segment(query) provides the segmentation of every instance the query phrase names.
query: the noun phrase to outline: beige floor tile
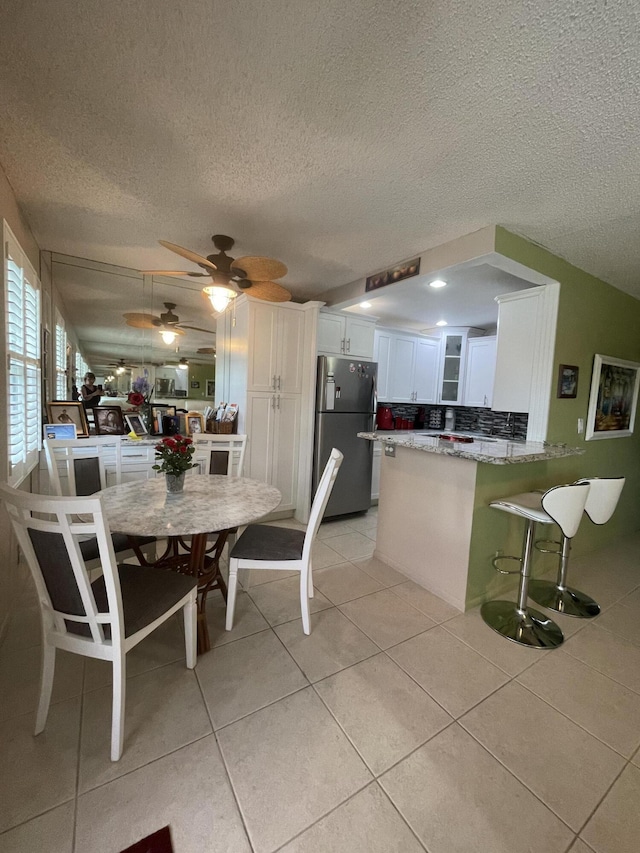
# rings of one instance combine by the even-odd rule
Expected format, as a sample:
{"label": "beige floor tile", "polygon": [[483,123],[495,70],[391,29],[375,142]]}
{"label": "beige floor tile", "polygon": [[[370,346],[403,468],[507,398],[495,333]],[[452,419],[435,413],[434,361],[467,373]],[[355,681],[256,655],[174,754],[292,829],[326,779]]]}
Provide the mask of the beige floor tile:
{"label": "beige floor tile", "polygon": [[216,592],[208,597],[207,606],[207,619],[212,649],[251,635],[263,631],[268,628],[268,624],[248,593],[238,590],[234,614],[233,630],[229,631],[225,630],[226,614],[226,603],[220,594]]}
{"label": "beige floor tile", "polygon": [[[637,613],[640,613],[640,586],[633,591],[622,599],[621,603],[628,607],[633,607]],[[639,579],[640,582],[640,576]]]}
{"label": "beige floor tile", "polygon": [[72,853],[73,845],[75,802],[71,801],[60,806],[13,829],[0,836],[0,853],[34,853],[41,851],[48,853]]}
{"label": "beige floor tile", "polygon": [[244,590],[249,590],[256,586],[273,581],[279,580],[297,575],[297,572],[288,572],[279,570],[261,569],[259,570],[239,570],[238,575],[240,585]]}
{"label": "beige floor tile", "polygon": [[377,511],[373,514],[371,510],[364,515],[350,518],[348,523],[354,530],[365,533],[377,529],[378,520]]}
{"label": "beige floor tile", "polygon": [[444,628],[464,642],[478,653],[509,674],[513,676],[518,674],[545,655],[547,651],[525,647],[510,641],[501,636],[484,623],[481,617],[479,608],[475,608],[450,620],[443,624]]}
{"label": "beige floor tile", "polygon": [[567,853],[594,853],[591,847],[590,847],[583,841],[578,837]]}
{"label": "beige floor tile", "polygon": [[221,749],[256,853],[264,853],[275,850],[367,784],[371,779],[371,775],[335,721],[312,689],[308,688],[225,728],[218,735]]}
{"label": "beige floor tile", "polygon": [[439,626],[389,650],[388,654],[439,703],[454,717],[458,717],[508,681],[508,677],[499,669],[483,658],[455,637],[449,634]]}
{"label": "beige floor tile", "polygon": [[363,559],[372,555],[374,548],[374,541],[361,533],[355,531],[333,537],[328,541],[330,545],[343,559],[350,560]]}
{"label": "beige floor tile", "polygon": [[[181,616],[168,620],[147,637],[127,655],[127,677],[131,678],[161,666],[177,661],[185,661],[185,645],[183,621]],[[85,666],[85,677],[84,688],[85,692],[106,686],[110,686],[112,682],[112,663],[105,661],[87,659]]]}
{"label": "beige floor tile", "polygon": [[[377,528],[373,528],[361,531],[364,535],[371,539],[374,543],[374,547],[377,540]],[[375,546],[374,549],[375,551]]]}
{"label": "beige floor tile", "polygon": [[352,561],[356,567],[367,573],[386,588],[394,586],[406,582],[407,578],[399,572],[395,570],[377,558],[373,556],[365,560]]}
{"label": "beige floor tile", "polygon": [[405,580],[403,583],[393,587],[393,592],[437,623],[440,623],[459,615],[460,611],[455,608],[442,599],[412,581]]}
{"label": "beige floor tile", "polygon": [[640,695],[617,683],[558,649],[554,654],[549,655],[519,676],[518,681],[593,735],[626,757],[630,757],[640,745]]}
{"label": "beige floor tile", "polygon": [[377,776],[423,743],[451,722],[451,717],[393,662],[385,654],[379,654],[316,684],[316,690],[371,770]]}
{"label": "beige floor tile", "polygon": [[434,627],[435,623],[425,615],[397,597],[389,588],[342,605],[339,609],[383,650]]}
{"label": "beige floor tile", "polygon": [[347,533],[351,533],[355,532],[355,528],[352,527],[350,521],[337,519],[335,520],[328,520],[323,522],[320,527],[317,534],[317,539],[323,540]]}
{"label": "beige floor tile", "polygon": [[150,671],[127,681],[124,750],[119,762],[110,761],[111,711],[111,687],[103,688],[85,694],[84,700],[80,762],[79,791],[84,792],[120,776],[210,733],[212,729],[202,696],[193,671],[187,669],[183,663],[176,663]]}
{"label": "beige floor tile", "polygon": [[313,572],[314,587],[319,590],[332,604],[340,604],[382,589],[383,585],[377,581],[369,574],[349,562],[343,562],[338,565]]}
{"label": "beige floor tile", "polygon": [[15,826],[66,802],[75,796],[78,755],[78,735],[80,723],[80,697],[51,706],[45,731],[36,738],[33,734],[34,721],[30,713],[0,724],[0,752],[2,769],[0,773],[0,832]]}
{"label": "beige floor tile", "polygon": [[340,806],[281,849],[279,853],[424,853],[424,849],[377,784],[373,783]]}
{"label": "beige floor tile", "polygon": [[250,853],[250,849],[214,736],[210,736],[185,747],[78,798],[76,852],[81,853],[98,850],[102,853],[117,853],[164,826],[170,825],[175,853]]}
{"label": "beige floor tile", "polygon": [[300,522],[293,518],[283,518],[268,522],[264,522],[270,526],[276,526],[289,528],[291,529],[306,530],[306,525]]}
{"label": "beige floor tile", "polygon": [[529,853],[534,849],[551,853],[565,853],[573,835],[563,823],[460,727],[453,724],[380,778],[380,783],[400,812],[417,834],[430,853],[467,853],[472,850],[487,853]]}
{"label": "beige floor tile", "polygon": [[562,647],[562,651],[574,657],[638,693],[640,693],[640,647],[633,643],[594,624],[568,639]]}
{"label": "beige floor tile", "polygon": [[629,764],[619,777],[581,834],[582,838],[598,853],[637,853],[640,843],[640,769]]}
{"label": "beige floor tile", "polygon": [[197,674],[215,729],[224,726],[306,686],[308,682],[271,629],[220,647],[198,659]]}
{"label": "beige floor tile", "polygon": [[640,645],[640,622],[637,611],[634,607],[629,607],[620,603],[615,605],[597,618],[597,622],[598,626],[628,640],[633,643]]}
{"label": "beige floor tile", "polygon": [[577,833],[624,765],[623,758],[518,684],[510,683],[484,701],[460,720],[461,724]]}
{"label": "beige floor tile", "polygon": [[[4,645],[0,653],[0,721],[13,717],[36,711],[38,705],[40,689],[41,646],[32,646],[23,649],[15,648],[4,649]],[[53,704],[79,695],[82,691],[85,658],[59,649],[56,654],[56,662],[52,700]]]}
{"label": "beige floor tile", "polygon": [[[252,600],[271,626],[278,625],[301,617],[300,590],[300,577],[297,573],[296,576],[253,587],[251,593]],[[310,612],[315,612],[332,607],[331,603],[319,590],[315,588],[313,598],[309,599]]]}
{"label": "beige floor tile", "polygon": [[41,622],[40,609],[36,601],[30,605],[17,608],[10,616],[2,644],[2,650],[13,649],[24,649],[41,644]]}
{"label": "beige floor tile", "polygon": [[640,767],[640,750],[638,750],[632,758],[631,761],[635,766]]}
{"label": "beige floor tile", "polygon": [[316,540],[313,545],[312,550],[312,562],[314,573],[320,570],[328,567],[337,565],[344,562],[345,558],[328,544],[331,540],[322,541]]}
{"label": "beige floor tile", "polygon": [[301,619],[275,627],[275,631],[311,683],[324,678],[377,653],[379,649],[349,620],[334,607],[311,616],[311,633],[308,637],[302,630]]}

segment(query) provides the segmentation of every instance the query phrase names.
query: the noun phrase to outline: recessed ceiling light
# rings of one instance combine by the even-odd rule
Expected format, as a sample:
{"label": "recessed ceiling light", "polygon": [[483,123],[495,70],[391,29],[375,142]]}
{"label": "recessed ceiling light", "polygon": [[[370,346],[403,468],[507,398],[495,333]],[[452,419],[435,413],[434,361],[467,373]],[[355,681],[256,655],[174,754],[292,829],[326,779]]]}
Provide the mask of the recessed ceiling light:
{"label": "recessed ceiling light", "polygon": [[371,307],[371,303],[367,301],[362,301],[364,302],[359,303],[359,307],[366,309],[372,308]]}
{"label": "recessed ceiling light", "polygon": [[437,321],[436,326],[441,327],[447,326],[448,325],[446,320],[439,320],[441,321]]}
{"label": "recessed ceiling light", "polygon": [[431,282],[430,283],[430,287],[435,288],[439,288],[443,287],[447,285],[446,281],[439,279],[437,279]]}

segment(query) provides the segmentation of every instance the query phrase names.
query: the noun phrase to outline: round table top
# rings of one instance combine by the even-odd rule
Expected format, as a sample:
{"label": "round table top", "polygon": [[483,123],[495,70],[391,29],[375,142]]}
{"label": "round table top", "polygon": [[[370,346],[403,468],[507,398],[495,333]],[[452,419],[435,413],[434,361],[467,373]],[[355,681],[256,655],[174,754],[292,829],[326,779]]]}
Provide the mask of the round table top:
{"label": "round table top", "polygon": [[208,532],[215,532],[255,522],[277,507],[281,500],[281,494],[277,488],[253,479],[215,475],[186,474],[183,493],[168,494],[164,476],[109,487],[99,492],[111,530],[125,534],[163,537],[170,536],[185,536]]}

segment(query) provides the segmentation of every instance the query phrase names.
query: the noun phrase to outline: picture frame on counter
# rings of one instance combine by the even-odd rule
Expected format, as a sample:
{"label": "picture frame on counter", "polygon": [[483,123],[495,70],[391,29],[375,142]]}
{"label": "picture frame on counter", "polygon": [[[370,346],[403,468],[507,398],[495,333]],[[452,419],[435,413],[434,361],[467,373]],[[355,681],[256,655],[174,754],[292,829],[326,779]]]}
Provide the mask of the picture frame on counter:
{"label": "picture frame on counter", "polygon": [[557,398],[566,399],[572,399],[577,397],[578,380],[579,370],[579,366],[560,364],[558,371]]}
{"label": "picture frame on counter", "polygon": [[133,414],[129,415],[125,415],[125,420],[130,432],[136,433],[134,434],[140,437],[148,435],[147,430],[140,414]]}
{"label": "picture frame on counter", "polygon": [[586,429],[585,440],[593,440],[631,436],[633,434],[640,382],[640,363],[629,361],[596,353],[594,360]]}
{"label": "picture frame on counter", "polygon": [[89,429],[85,411],[83,404],[79,402],[59,401],[49,401],[47,404],[47,415],[49,424],[58,424],[75,425],[77,438],[89,436]]}
{"label": "picture frame on counter", "polygon": [[151,435],[162,435],[163,433],[162,417],[165,415],[175,415],[175,411],[176,407],[173,405],[159,405],[152,405],[150,411],[150,418],[151,422],[149,426],[149,431]]}
{"label": "picture frame on counter", "polygon": [[101,406],[93,408],[96,435],[125,435],[125,425],[122,410],[119,406]]}
{"label": "picture frame on counter", "polygon": [[202,413],[191,411],[193,412],[187,412],[186,417],[186,430],[188,437],[197,434],[201,434],[205,432],[205,425]]}

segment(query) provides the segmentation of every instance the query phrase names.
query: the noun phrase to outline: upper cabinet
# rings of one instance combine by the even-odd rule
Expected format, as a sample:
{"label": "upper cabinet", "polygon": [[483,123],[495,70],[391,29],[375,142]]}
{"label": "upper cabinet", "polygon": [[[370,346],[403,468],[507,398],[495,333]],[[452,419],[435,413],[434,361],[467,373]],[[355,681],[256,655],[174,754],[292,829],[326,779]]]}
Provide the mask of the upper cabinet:
{"label": "upper cabinet", "polygon": [[327,311],[320,311],[318,325],[318,353],[324,355],[337,355],[352,356],[365,360],[373,360],[375,321],[353,316]]}
{"label": "upper cabinet", "polygon": [[303,350],[305,316],[301,312],[284,306],[265,303],[253,302],[249,316],[249,339],[252,344],[248,353],[248,367],[247,388],[252,391],[272,391],[286,393],[300,393],[302,385],[302,360],[299,355]]}
{"label": "upper cabinet", "polygon": [[469,339],[467,343],[467,357],[466,362],[463,403],[467,406],[480,407],[491,407],[492,402],[496,357],[496,348],[497,340],[496,336],[484,336]]}
{"label": "upper cabinet", "polygon": [[424,404],[436,402],[440,345],[440,339],[401,333],[382,329],[375,332],[374,360],[378,362],[378,373],[377,396],[380,401],[395,403],[415,403]]}

